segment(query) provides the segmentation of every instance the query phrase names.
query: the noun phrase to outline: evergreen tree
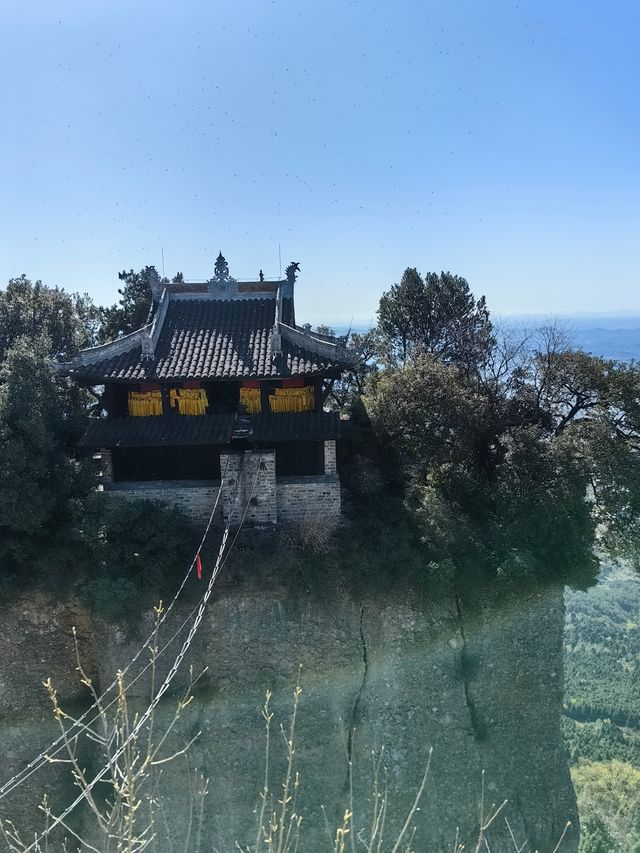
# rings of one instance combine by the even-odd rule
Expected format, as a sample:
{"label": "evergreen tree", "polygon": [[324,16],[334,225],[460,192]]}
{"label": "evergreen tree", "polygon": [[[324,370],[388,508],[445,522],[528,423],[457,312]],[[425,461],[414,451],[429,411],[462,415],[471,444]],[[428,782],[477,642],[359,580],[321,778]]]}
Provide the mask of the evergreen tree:
{"label": "evergreen tree", "polygon": [[63,289],[46,287],[41,281],[32,282],[24,275],[10,280],[5,290],[0,292],[0,362],[4,357],[7,351],[20,337],[34,338],[38,336],[46,336],[49,342],[50,354],[64,358],[72,356],[81,348],[94,342],[97,330],[98,310],[87,295],[67,294]]}
{"label": "evergreen tree", "polygon": [[386,360],[397,366],[406,364],[408,360],[426,354],[443,363],[456,365],[467,372],[476,373],[486,364],[494,343],[492,326],[484,297],[476,301],[465,279],[449,272],[427,273],[423,279],[415,268],[407,268],[400,281],[381,297],[378,313],[378,331]]}
{"label": "evergreen tree", "polygon": [[159,276],[155,266],[146,266],[137,273],[132,270],[119,273],[119,280],[125,283],[118,291],[121,297],[118,304],[102,309],[102,322],[100,332],[101,341],[106,342],[130,333],[140,328],[148,322],[152,301],[152,285],[160,281]]}
{"label": "evergreen tree", "polygon": [[55,536],[69,518],[72,501],[86,494],[93,483],[92,469],[88,462],[79,460],[74,449],[81,433],[84,413],[80,391],[56,376],[49,361],[50,341],[41,337],[33,339],[21,338],[10,349],[0,370],[0,559],[5,569],[36,553],[40,544]]}
{"label": "evergreen tree", "polygon": [[460,564],[478,565],[482,559],[491,571],[511,574],[536,571],[558,571],[563,563],[580,571],[580,581],[592,578],[596,563],[592,554],[596,528],[601,548],[635,557],[640,537],[640,369],[572,350],[553,327],[519,344],[495,338],[483,300],[474,300],[465,281],[449,274],[421,276],[409,268],[398,285],[382,297],[379,313],[383,370],[371,370],[365,402],[382,447],[393,461],[392,469],[402,471],[406,501],[419,515],[425,536],[438,553],[459,551]]}

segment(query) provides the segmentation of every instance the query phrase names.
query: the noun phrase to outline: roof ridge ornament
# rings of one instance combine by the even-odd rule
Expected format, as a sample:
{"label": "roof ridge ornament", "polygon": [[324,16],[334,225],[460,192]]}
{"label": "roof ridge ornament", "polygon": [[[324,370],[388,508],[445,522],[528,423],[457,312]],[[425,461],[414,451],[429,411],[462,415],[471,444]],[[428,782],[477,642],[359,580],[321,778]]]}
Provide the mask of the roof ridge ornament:
{"label": "roof ridge ornament", "polygon": [[210,282],[222,285],[231,282],[235,282],[234,278],[230,276],[228,263],[220,251],[214,266],[214,275]]}
{"label": "roof ridge ornament", "polygon": [[297,274],[300,270],[300,266],[299,262],[292,262],[286,267],[286,279],[290,284],[294,284],[297,278]]}

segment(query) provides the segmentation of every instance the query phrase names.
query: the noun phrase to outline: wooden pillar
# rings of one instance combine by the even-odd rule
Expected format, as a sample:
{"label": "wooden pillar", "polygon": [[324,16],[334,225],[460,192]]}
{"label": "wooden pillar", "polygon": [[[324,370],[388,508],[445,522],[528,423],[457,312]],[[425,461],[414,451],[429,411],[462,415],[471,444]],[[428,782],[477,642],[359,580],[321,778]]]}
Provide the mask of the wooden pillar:
{"label": "wooden pillar", "polygon": [[323,377],[314,377],[314,412],[321,412],[323,409],[322,393],[323,389]]}
{"label": "wooden pillar", "polygon": [[169,389],[166,387],[162,387],[161,390],[162,400],[162,404],[163,416],[171,415],[172,411],[170,406],[169,393]]}
{"label": "wooden pillar", "polygon": [[268,414],[270,410],[269,405],[269,394],[271,390],[267,381],[261,381],[260,384],[261,413]]}

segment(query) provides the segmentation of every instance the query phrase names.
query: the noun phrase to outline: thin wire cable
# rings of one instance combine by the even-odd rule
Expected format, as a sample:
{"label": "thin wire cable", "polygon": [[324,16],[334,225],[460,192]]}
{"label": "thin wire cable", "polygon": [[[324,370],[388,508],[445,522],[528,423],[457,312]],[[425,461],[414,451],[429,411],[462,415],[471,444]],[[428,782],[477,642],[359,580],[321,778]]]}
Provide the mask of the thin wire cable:
{"label": "thin wire cable", "polygon": [[[198,612],[195,620],[184,643],[163,683],[150,704],[138,720],[136,724],[108,762],[84,788],[80,794],[58,817],[54,819],[44,832],[35,838],[34,842],[24,849],[23,853],[27,853],[38,848],[40,843],[54,829],[63,822],[74,809],[79,805],[122,755],[132,740],[136,738],[168,689],[180,666],[189,648],[201,622],[216,579],[220,571],[224,552],[230,528],[230,521],[226,526],[216,562],[203,597],[198,608]],[[243,515],[233,543],[237,540],[241,528],[245,521],[261,468],[262,454],[258,463],[250,496],[247,500]]]}
{"label": "thin wire cable", "polygon": [[[0,797],[6,796],[35,773],[43,766],[49,763],[51,758],[53,758],[65,749],[64,736],[60,736],[51,746],[52,752],[47,751],[39,765],[32,768]],[[172,636],[158,652],[156,656],[156,660],[160,658],[169,647],[175,641],[197,612],[199,605],[196,605]],[[89,727],[99,719],[102,713],[107,712],[118,700],[118,696],[114,696],[91,721],[85,724],[83,728]],[[151,667],[152,663],[148,662],[138,674],[125,687],[126,691],[137,682]],[[235,535],[229,550],[223,560],[219,570],[223,569],[240,532],[240,527]],[[75,722],[79,724],[87,712]],[[75,726],[71,726],[68,731],[72,731]],[[94,703],[93,708],[97,708],[97,703]],[[247,513],[246,509],[243,520]]]}
{"label": "thin wire cable", "polygon": [[[48,757],[60,744],[64,749],[63,736],[60,736],[25,767],[0,787],[0,801],[5,797],[41,767],[48,763]],[[197,557],[205,543],[219,503],[229,464],[229,457],[227,457],[225,469],[215,501],[198,548],[180,585],[171,602],[162,615],[157,627],[161,627],[181,594],[196,563]],[[116,677],[98,698],[75,722],[70,731],[77,727],[88,717],[117,685],[118,681]],[[157,629],[155,630],[140,647],[134,656],[124,668],[122,674],[126,674],[137,661],[142,653],[147,649],[149,644],[154,637]],[[148,669],[148,665],[142,671],[139,676]],[[54,755],[61,750],[55,750]]]}

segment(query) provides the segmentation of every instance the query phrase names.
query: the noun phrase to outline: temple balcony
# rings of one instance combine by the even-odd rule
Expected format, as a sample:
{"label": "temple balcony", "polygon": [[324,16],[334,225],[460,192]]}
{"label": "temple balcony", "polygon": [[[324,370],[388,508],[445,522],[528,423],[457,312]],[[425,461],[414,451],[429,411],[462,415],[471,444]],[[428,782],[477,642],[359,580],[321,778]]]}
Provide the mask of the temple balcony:
{"label": "temple balcony", "polygon": [[244,523],[256,526],[269,526],[305,522],[311,519],[330,519],[339,517],[341,509],[341,488],[336,466],[336,442],[329,440],[317,444],[321,454],[322,473],[277,475],[278,454],[286,453],[287,445],[280,445],[275,448],[225,449],[219,454],[219,463],[222,474],[219,479],[165,479],[112,481],[114,450],[101,450],[103,466],[103,488],[112,499],[159,501],[170,507],[177,507],[195,524],[202,525],[207,523],[219,493],[222,488],[214,523],[228,522],[235,526]]}
{"label": "temple balcony", "polygon": [[233,445],[243,441],[247,444],[263,444],[299,441],[313,441],[338,440],[341,435],[342,424],[339,412],[269,413],[237,417],[233,414],[214,414],[203,416],[185,416],[167,415],[152,417],[123,417],[94,419],[90,421],[83,442],[84,446],[95,449],[120,447],[124,448],[219,445]]}

